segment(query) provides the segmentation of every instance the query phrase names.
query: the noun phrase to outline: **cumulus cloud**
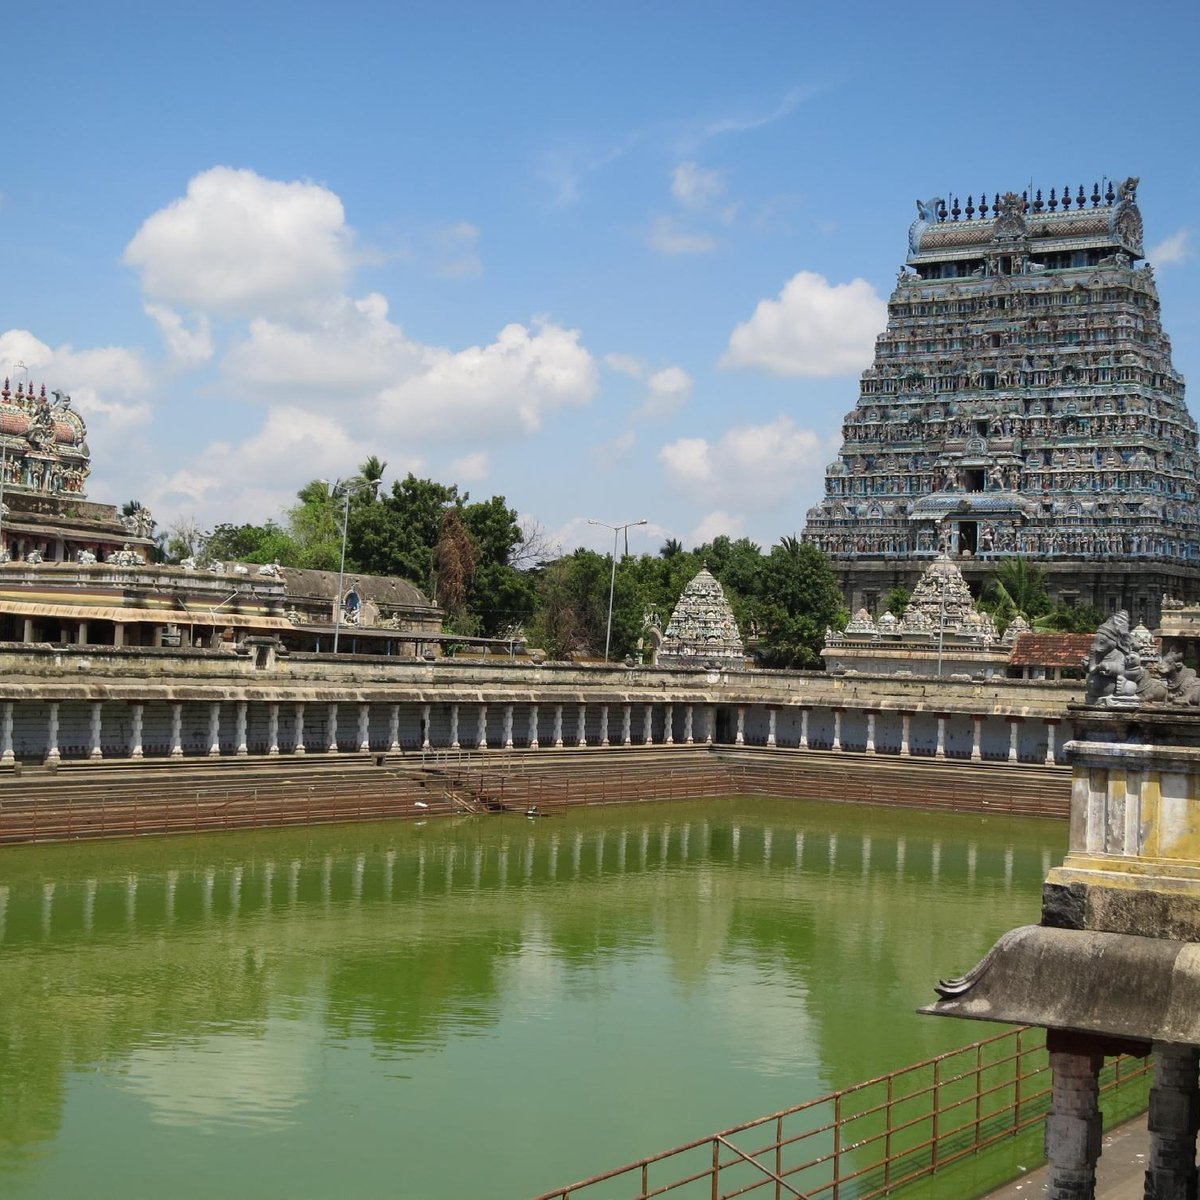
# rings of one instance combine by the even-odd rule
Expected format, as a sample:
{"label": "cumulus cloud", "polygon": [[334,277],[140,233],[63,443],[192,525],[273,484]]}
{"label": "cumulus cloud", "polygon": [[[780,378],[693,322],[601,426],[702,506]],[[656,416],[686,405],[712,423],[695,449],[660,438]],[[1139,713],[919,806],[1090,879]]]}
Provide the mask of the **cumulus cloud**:
{"label": "cumulus cloud", "polygon": [[604,361],[605,365],[613,370],[630,376],[636,379],[642,378],[645,370],[645,362],[636,356],[615,353],[605,354]]}
{"label": "cumulus cloud", "polygon": [[776,375],[798,377],[832,376],[857,373],[870,363],[876,335],[886,326],[886,305],[867,281],[858,278],[846,284],[832,285],[820,274],[802,271],[787,282],[777,299],[760,301],[750,319],[738,325],[731,335],[727,349],[719,363],[720,367],[761,369]]}
{"label": "cumulus cloud", "polygon": [[823,468],[825,450],[816,434],[799,428],[785,415],[765,424],[736,426],[728,430],[714,443],[702,437],[682,438],[663,447],[658,456],[670,485],[692,500],[733,506],[750,511],[769,509],[782,502],[805,483],[804,475]]}
{"label": "cumulus cloud", "polygon": [[202,314],[197,319],[196,327],[193,331],[187,328],[181,315],[167,306],[146,303],[143,310],[157,325],[164,344],[172,360],[182,366],[188,367],[200,365],[213,357],[214,346],[208,317]]}
{"label": "cumulus cloud", "polygon": [[690,375],[679,366],[670,366],[651,375],[647,381],[648,396],[635,414],[639,419],[662,420],[674,415],[686,402],[693,388],[693,381]]}
{"label": "cumulus cloud", "polygon": [[700,254],[712,251],[716,246],[716,239],[707,233],[687,230],[675,217],[660,216],[653,221],[647,239],[649,246],[660,253],[671,255],[692,254]]}
{"label": "cumulus cloud", "polygon": [[716,510],[703,517],[689,535],[687,544],[692,547],[709,543],[719,536],[726,536],[736,539],[745,535],[745,521],[742,516],[731,514],[723,510]]}
{"label": "cumulus cloud", "polygon": [[673,196],[683,205],[689,207],[701,207],[716,199],[725,191],[724,174],[718,170],[701,168],[695,161],[685,161],[678,164],[673,170],[671,188]]}
{"label": "cumulus cloud", "polygon": [[296,311],[341,289],[353,265],[353,234],[346,224],[342,202],[330,189],[308,181],[286,182],[264,178],[251,170],[217,166],[196,175],[189,183],[185,195],[148,217],[125,249],[124,262],[139,271],[143,292],[158,301],[226,315],[247,315]]}
{"label": "cumulus cloud", "polygon": [[1157,267],[1161,267],[1178,264],[1188,260],[1192,254],[1192,231],[1187,228],[1182,228],[1164,239],[1148,251],[1147,259]]}

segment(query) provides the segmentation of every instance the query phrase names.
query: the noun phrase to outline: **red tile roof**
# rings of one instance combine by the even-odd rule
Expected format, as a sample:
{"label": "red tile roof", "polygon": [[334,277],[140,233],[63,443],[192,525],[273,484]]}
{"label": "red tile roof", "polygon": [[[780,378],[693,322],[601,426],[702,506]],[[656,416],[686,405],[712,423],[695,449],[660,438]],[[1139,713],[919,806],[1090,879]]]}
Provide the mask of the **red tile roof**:
{"label": "red tile roof", "polygon": [[1052,668],[1081,668],[1089,654],[1096,635],[1092,634],[1023,632],[1017,635],[1009,662],[1010,666],[1020,667],[1033,666]]}

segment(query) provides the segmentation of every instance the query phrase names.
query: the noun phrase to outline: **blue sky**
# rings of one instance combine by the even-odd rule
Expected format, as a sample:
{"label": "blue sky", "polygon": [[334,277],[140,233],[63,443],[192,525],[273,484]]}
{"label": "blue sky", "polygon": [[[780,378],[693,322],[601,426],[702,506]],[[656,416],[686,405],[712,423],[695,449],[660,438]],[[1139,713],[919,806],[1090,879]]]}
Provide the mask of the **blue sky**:
{"label": "blue sky", "polygon": [[366,455],[508,501],[567,545],[610,545],[586,520],[650,520],[631,548],[745,533],[765,545],[803,527],[883,318],[918,197],[1082,184],[1135,174],[1176,366],[1200,388],[1200,156],[1196,152],[1200,4],[1060,5],[563,4],[459,5],[209,3],[193,6],[124,3],[16,7],[6,14],[5,151],[0,180],[0,371],[25,361],[37,383],[66,387],[90,426],[92,499],[143,499],[165,526],[183,516],[205,525],[275,516],[308,478],[348,475]]}

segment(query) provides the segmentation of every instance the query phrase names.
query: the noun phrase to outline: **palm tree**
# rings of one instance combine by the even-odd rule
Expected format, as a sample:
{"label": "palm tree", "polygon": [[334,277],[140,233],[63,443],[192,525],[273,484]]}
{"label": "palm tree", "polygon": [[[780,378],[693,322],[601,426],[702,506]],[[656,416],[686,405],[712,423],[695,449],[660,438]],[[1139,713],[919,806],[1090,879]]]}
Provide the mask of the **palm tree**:
{"label": "palm tree", "polygon": [[986,587],[987,601],[995,616],[1006,618],[1005,624],[1018,614],[1031,623],[1034,619],[1047,613],[1052,607],[1046,588],[1044,572],[1024,557],[1004,559]]}
{"label": "palm tree", "polygon": [[661,546],[659,553],[660,558],[665,559],[669,559],[677,556],[683,553],[683,547],[680,541],[674,538],[668,538],[666,542]]}

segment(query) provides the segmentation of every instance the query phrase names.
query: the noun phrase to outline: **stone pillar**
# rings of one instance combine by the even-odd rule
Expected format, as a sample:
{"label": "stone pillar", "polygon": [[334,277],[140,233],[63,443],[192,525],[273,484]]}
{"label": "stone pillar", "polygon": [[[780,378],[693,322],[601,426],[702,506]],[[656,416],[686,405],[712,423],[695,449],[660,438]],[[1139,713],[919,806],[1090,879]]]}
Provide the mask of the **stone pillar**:
{"label": "stone pillar", "polygon": [[1052,1091],[1051,1110],[1046,1119],[1045,1145],[1049,1166],[1049,1181],[1047,1193],[1049,1200],[1092,1200],[1095,1193],[1095,1167],[1101,1151],[1102,1137],[1102,1119],[1098,1104],[1098,1075],[1103,1058],[1101,1054],[1064,1050],[1051,1050],[1049,1056],[1052,1073]]}
{"label": "stone pillar", "polygon": [[705,739],[706,745],[712,745],[715,740],[716,710],[715,706],[709,705],[706,710],[706,732]]}
{"label": "stone pillar", "polygon": [[513,749],[513,704],[506,704],[504,707],[503,724],[503,740],[504,748],[508,750]]}
{"label": "stone pillar", "polygon": [[1010,725],[1010,735],[1009,744],[1008,761],[1012,763],[1018,762],[1018,744],[1019,726],[1020,718],[1013,718],[1008,718]]}
{"label": "stone pillar", "polygon": [[171,706],[171,715],[172,717],[170,758],[183,758],[182,737],[182,702],[173,702]]}
{"label": "stone pillar", "polygon": [[609,735],[609,706],[602,703],[600,713],[600,745],[607,748],[610,744]]}
{"label": "stone pillar", "polygon": [[8,764],[14,762],[13,738],[13,702],[7,700],[3,705],[2,717],[0,715],[0,763]]}
{"label": "stone pillar", "polygon": [[240,756],[246,756],[248,752],[247,741],[247,701],[238,701],[236,708],[236,733],[235,740],[236,744],[235,755]]}
{"label": "stone pillar", "polygon": [[1050,766],[1056,765],[1055,752],[1055,748],[1056,726],[1058,722],[1054,720],[1046,720],[1045,723],[1047,735],[1047,749],[1045,757],[1045,765]]}
{"label": "stone pillar", "polygon": [[327,741],[327,753],[335,755],[339,753],[338,742],[338,702],[329,702],[327,706],[327,722],[328,726]]}
{"label": "stone pillar", "polygon": [[268,713],[268,732],[267,739],[268,743],[267,752],[268,756],[279,756],[278,738],[279,728],[279,704],[275,702],[269,702],[267,707]]}
{"label": "stone pillar", "polygon": [[480,704],[478,709],[477,732],[477,737],[476,744],[478,749],[483,750],[488,750],[487,735],[487,704]]}
{"label": "stone pillar", "polygon": [[48,704],[47,748],[45,759],[47,763],[59,762],[61,756],[58,744],[59,726],[59,702],[51,700]]}
{"label": "stone pillar", "polygon": [[981,761],[982,757],[981,748],[981,735],[983,716],[979,715],[972,716],[973,726],[973,737],[971,753],[970,757],[973,762]]}
{"label": "stone pillar", "polygon": [[911,713],[905,712],[901,713],[902,722],[900,756],[908,758],[911,754],[910,743],[911,721]]}
{"label": "stone pillar", "polygon": [[562,748],[563,744],[562,727],[562,704],[556,704],[554,708],[553,737],[553,741],[555,748]]}
{"label": "stone pillar", "polygon": [[78,622],[77,633],[76,641],[78,645],[86,645],[88,642],[88,622],[86,620]]}
{"label": "stone pillar", "polygon": [[361,702],[358,707],[357,720],[357,730],[356,734],[357,748],[359,752],[370,753],[369,704]]}
{"label": "stone pillar", "polygon": [[89,753],[89,759],[99,759],[103,758],[102,743],[102,709],[103,705],[101,701],[93,701],[90,706]]}
{"label": "stone pillar", "polygon": [[539,706],[536,704],[531,704],[529,713],[528,742],[531,749],[539,749]]}
{"label": "stone pillar", "polygon": [[452,702],[450,710],[450,748],[456,750],[460,748],[458,727],[459,721],[459,705]]}
{"label": "stone pillar", "polygon": [[838,709],[833,709],[834,724],[832,746],[833,752],[841,752],[842,748],[841,743],[841,724],[842,710]]}
{"label": "stone pillar", "polygon": [[1150,1147],[1144,1194],[1147,1200],[1197,1200],[1196,1144],[1200,1117],[1200,1098],[1198,1074],[1198,1050],[1193,1047],[1156,1043],[1154,1047],[1154,1081],[1150,1097],[1148,1120]]}
{"label": "stone pillar", "polygon": [[667,704],[664,709],[664,744],[669,745],[674,745],[673,728],[674,719],[673,716],[673,705]]}
{"label": "stone pillar", "polygon": [[[389,708],[388,752],[397,754],[400,750],[399,734],[400,714],[400,704],[392,703]],[[426,703],[422,708],[423,735],[421,748],[424,752],[430,749],[430,706]]]}
{"label": "stone pillar", "polygon": [[736,745],[745,745],[745,706],[737,706],[737,720],[735,740]]}
{"label": "stone pillar", "polygon": [[586,729],[586,704],[578,704],[577,723],[577,746],[582,748],[587,746]]}
{"label": "stone pillar", "polygon": [[799,743],[799,748],[806,750],[809,748],[808,732],[810,710],[807,708],[801,708],[801,729]]}
{"label": "stone pillar", "polygon": [[[23,632],[22,641],[25,643],[32,643],[34,639],[34,626],[32,618],[26,617],[23,623]],[[116,628],[120,628],[118,625]]]}
{"label": "stone pillar", "polygon": [[220,757],[220,702],[212,702],[209,706],[209,749],[208,753],[210,757]]}
{"label": "stone pillar", "polygon": [[621,740],[623,745],[628,746],[632,744],[631,727],[631,706],[628,702],[622,705],[622,727]]}
{"label": "stone pillar", "polygon": [[766,743],[768,747],[774,748],[777,744],[777,709],[773,706],[768,706],[768,733]]}
{"label": "stone pillar", "polygon": [[945,736],[946,716],[940,713],[937,717],[937,737],[935,753],[935,758],[942,759],[946,758],[945,747]]}
{"label": "stone pillar", "polygon": [[684,725],[684,738],[685,744],[690,745],[694,744],[693,731],[693,705],[689,704],[685,706]]}
{"label": "stone pillar", "polygon": [[144,711],[144,703],[134,702],[130,704],[131,718],[130,749],[130,759],[143,759],[143,748],[142,743]]}
{"label": "stone pillar", "polygon": [[651,703],[644,706],[643,723],[643,743],[648,746],[653,744],[653,707]]}
{"label": "stone pillar", "polygon": [[868,755],[876,755],[875,736],[876,715],[874,711],[868,711],[866,714],[866,734],[865,753]]}
{"label": "stone pillar", "polygon": [[304,741],[304,713],[305,707],[303,703],[295,703],[294,708],[294,721],[293,754],[300,756],[306,754],[306,749]]}
{"label": "stone pillar", "polygon": [[[125,625],[117,621],[114,625],[114,639],[113,643],[115,649],[124,647],[125,641]],[[27,621],[27,625],[32,631],[32,623]],[[33,640],[31,637],[26,640]]]}

